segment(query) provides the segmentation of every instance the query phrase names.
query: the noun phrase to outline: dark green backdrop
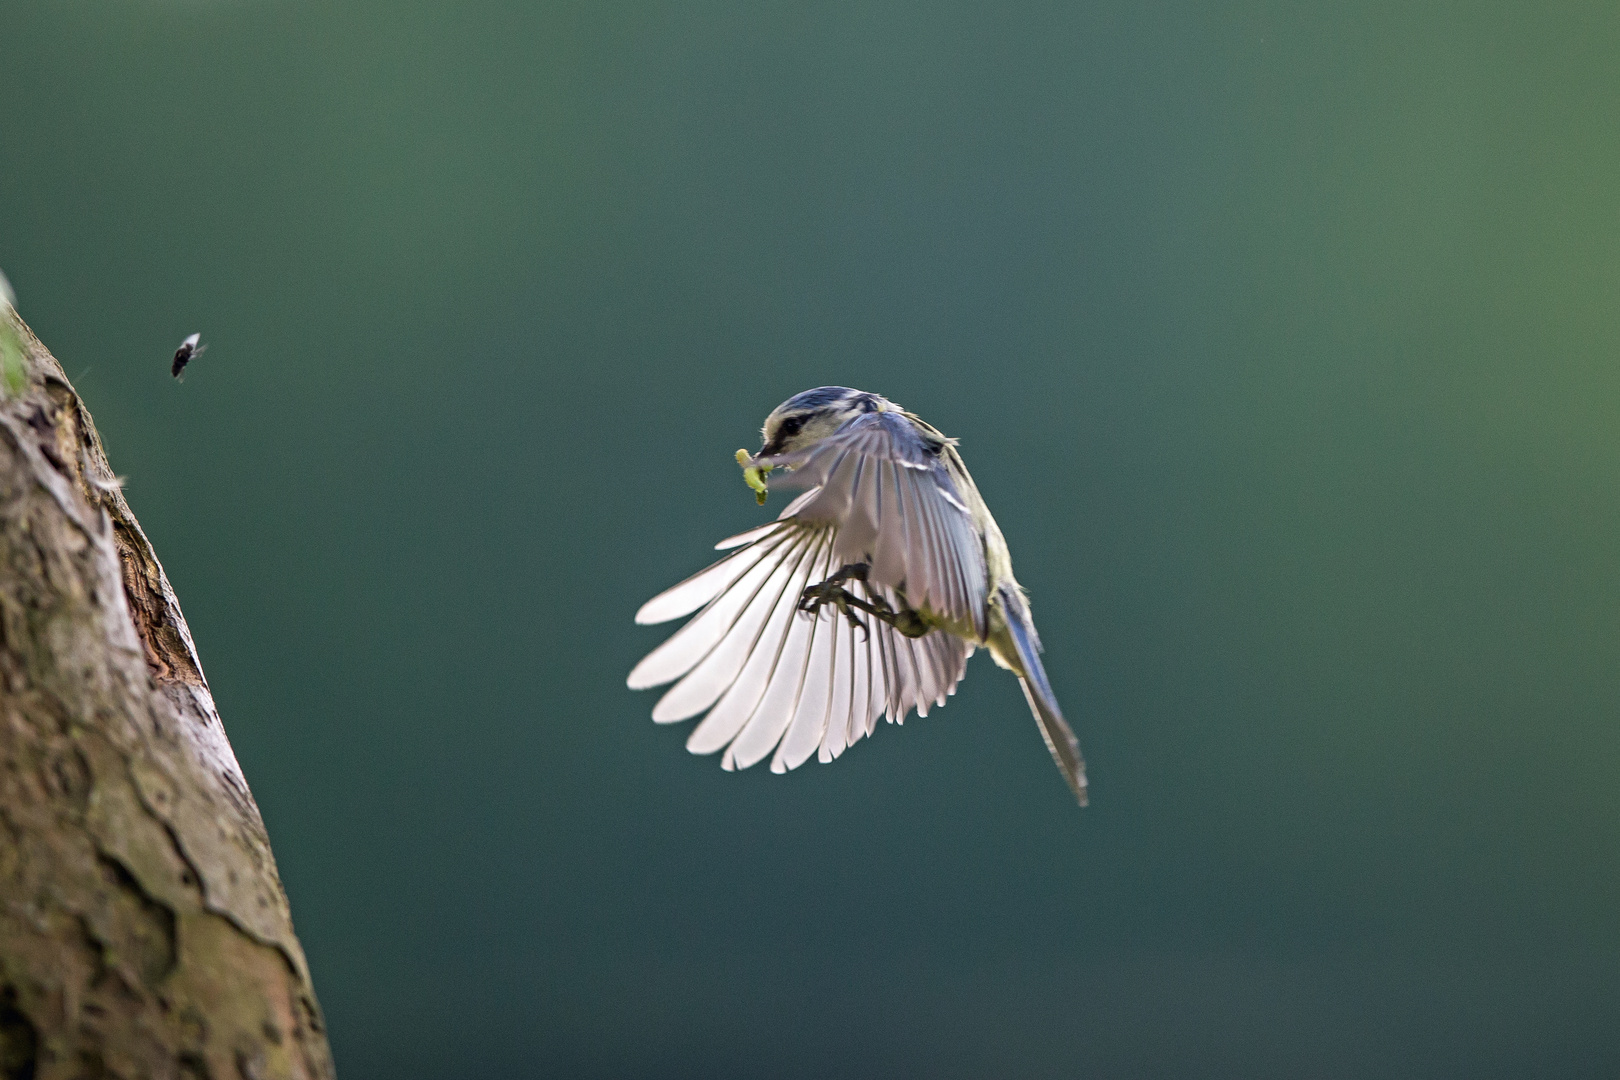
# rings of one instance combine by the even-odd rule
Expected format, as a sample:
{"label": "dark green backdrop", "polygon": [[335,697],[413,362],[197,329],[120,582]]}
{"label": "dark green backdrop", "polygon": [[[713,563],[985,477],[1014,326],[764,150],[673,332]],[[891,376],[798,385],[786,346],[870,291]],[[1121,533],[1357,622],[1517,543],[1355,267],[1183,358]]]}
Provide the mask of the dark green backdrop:
{"label": "dark green backdrop", "polygon": [[[1613,4],[724,3],[503,3],[498,0],[6,0],[0,4],[0,258],[29,320],[83,390],[186,609],[229,732],[266,816],[345,1077],[1611,1077],[1620,1069],[1620,8]],[[708,560],[712,541],[762,519],[729,456],[790,392],[831,381],[885,393],[957,436],[1009,539],[1093,771],[1093,808],[1075,810],[1010,679],[980,658],[950,707],[787,777],[726,774],[647,718],[655,697],[624,690],[625,672],[666,631],[632,626],[638,603]],[[167,376],[169,353],[193,329],[212,345],[182,386]]]}

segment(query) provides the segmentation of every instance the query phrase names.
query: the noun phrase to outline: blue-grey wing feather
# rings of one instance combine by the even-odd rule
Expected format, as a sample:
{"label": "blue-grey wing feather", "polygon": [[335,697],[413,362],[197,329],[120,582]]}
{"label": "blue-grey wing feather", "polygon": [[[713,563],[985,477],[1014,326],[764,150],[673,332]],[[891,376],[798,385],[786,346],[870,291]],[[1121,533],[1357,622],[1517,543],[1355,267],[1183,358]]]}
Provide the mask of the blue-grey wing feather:
{"label": "blue-grey wing feather", "polygon": [[771,475],[772,488],[806,489],[784,512],[784,518],[836,526],[834,556],[844,563],[868,562],[873,583],[898,591],[912,608],[933,612],[982,636],[986,627],[986,572],[983,542],[957,486],[936,450],[903,414],[880,412],[860,416],[826,439],[799,453],[765,460],[791,470]]}

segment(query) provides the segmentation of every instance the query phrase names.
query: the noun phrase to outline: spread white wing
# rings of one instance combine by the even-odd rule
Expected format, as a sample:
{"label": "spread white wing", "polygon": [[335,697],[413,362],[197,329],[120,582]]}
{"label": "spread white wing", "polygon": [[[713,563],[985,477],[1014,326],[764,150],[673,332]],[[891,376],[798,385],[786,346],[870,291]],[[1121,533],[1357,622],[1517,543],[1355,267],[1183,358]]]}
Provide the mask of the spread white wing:
{"label": "spread white wing", "polygon": [[[914,707],[921,716],[953,692],[974,646],[941,630],[910,640],[879,621],[864,617],[865,633],[829,607],[814,617],[797,610],[803,588],[826,580],[839,566],[833,529],[786,518],[754,531],[732,555],[648,602],[635,616],[638,623],[657,623],[699,611],[689,622],[636,666],[627,682],[636,689],[674,683],[652,711],[655,722],[676,722],[707,712],[686,743],[695,754],[725,749],[723,768],[747,768],[775,751],[770,768],[776,773],[795,768],[815,753],[825,763],[874,730],[879,714],[897,723]],[[847,584],[856,595],[896,602],[894,591],[856,581]]]}
{"label": "spread white wing", "polygon": [[627,681],[636,690],[675,682],[652,711],[655,722],[678,722],[706,712],[686,743],[695,754],[725,749],[722,766],[746,769],[773,752],[772,772],[796,768],[814,753],[825,763],[874,730],[879,715],[900,723],[913,707],[921,717],[952,694],[975,647],[970,640],[938,629],[914,640],[863,614],[864,631],[827,606],[815,617],[798,610],[801,594],[848,563],[869,562],[869,581],[845,583],[856,596],[937,612],[984,635],[985,603],[983,548],[949,475],[903,417],[874,413],[851,423],[792,462],[793,471],[775,476],[775,486],[808,487],[774,522],[716,545],[735,552],[650,601],[635,616],[639,624],[659,623],[697,612],[690,621],[637,665]]}

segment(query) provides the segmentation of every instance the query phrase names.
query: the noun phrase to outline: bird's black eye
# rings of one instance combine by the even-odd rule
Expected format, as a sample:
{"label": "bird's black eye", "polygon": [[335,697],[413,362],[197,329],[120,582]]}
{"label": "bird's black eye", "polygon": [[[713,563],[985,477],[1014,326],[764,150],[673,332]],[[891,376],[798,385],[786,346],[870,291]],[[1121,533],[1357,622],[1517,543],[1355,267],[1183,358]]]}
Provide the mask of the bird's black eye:
{"label": "bird's black eye", "polygon": [[791,416],[784,419],[777,428],[776,441],[791,437],[799,433],[805,423],[805,416]]}

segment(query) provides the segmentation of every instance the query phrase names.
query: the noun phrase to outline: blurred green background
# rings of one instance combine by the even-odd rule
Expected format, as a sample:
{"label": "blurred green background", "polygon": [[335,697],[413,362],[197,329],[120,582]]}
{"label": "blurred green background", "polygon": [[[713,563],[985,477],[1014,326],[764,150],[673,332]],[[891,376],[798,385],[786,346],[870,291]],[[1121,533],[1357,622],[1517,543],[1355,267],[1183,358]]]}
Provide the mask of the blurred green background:
{"label": "blurred green background", "polygon": [[[1620,1058],[1620,5],[1514,3],[516,3],[497,0],[8,0],[0,9],[0,258],[25,316],[82,389],[186,609],[229,732],[266,817],[345,1077],[1613,1077]],[[729,456],[788,394],[828,382],[881,391],[955,435],[1007,534],[1092,768],[1093,808],[1075,810],[1012,680],[981,657],[950,707],[784,778],[689,756],[623,676],[668,630],[631,625],[638,603],[711,559],[710,543],[762,519]],[[166,372],[173,348],[194,329],[211,345],[180,386]]]}

